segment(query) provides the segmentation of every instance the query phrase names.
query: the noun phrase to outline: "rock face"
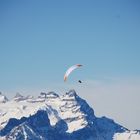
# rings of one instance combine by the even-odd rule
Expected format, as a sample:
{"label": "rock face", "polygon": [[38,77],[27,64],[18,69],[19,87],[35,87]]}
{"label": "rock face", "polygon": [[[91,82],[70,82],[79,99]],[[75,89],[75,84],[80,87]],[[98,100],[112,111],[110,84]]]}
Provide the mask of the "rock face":
{"label": "rock face", "polygon": [[86,101],[79,97],[74,90],[70,90],[69,92],[64,95],[60,96],[53,92],[46,93],[42,93],[38,98],[27,98],[23,100],[12,100],[7,102],[0,107],[0,126],[1,124],[0,131],[0,139],[11,140],[69,140],[140,140],[140,132],[137,130],[131,131],[116,123],[110,119],[105,117],[99,118],[94,115],[94,110],[88,105]]}

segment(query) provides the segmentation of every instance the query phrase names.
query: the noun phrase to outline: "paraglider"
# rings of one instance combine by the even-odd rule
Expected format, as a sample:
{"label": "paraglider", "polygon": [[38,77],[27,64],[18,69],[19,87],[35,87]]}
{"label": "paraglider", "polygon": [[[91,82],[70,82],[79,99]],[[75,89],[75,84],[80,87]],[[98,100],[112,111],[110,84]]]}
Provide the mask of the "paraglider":
{"label": "paraglider", "polygon": [[80,83],[82,83],[82,81],[80,80],[77,81]]}
{"label": "paraglider", "polygon": [[[66,81],[68,77],[71,73],[71,72],[80,67],[84,65],[78,64],[75,65],[71,66],[66,72],[64,76],[64,81]],[[80,80],[77,82],[82,83],[82,81]]]}

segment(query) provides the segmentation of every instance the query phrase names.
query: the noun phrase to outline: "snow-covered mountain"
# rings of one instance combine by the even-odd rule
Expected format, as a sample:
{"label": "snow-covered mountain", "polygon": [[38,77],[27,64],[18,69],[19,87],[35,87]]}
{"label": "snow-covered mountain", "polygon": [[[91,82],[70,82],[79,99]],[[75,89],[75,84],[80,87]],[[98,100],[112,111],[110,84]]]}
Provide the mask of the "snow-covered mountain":
{"label": "snow-covered mountain", "polygon": [[7,140],[140,140],[140,131],[136,130],[135,131],[131,131],[116,123],[112,120],[108,118],[104,117],[99,118],[95,116],[94,111],[87,103],[87,102],[78,96],[74,90],[70,90],[69,92],[61,96],[60,96],[53,92],[46,93],[42,93],[36,98],[29,96],[25,97],[19,94],[16,95],[12,100],[4,102],[0,104],[0,139]]}
{"label": "snow-covered mountain", "polygon": [[4,96],[0,91],[0,103],[6,103],[8,100],[6,96]]}

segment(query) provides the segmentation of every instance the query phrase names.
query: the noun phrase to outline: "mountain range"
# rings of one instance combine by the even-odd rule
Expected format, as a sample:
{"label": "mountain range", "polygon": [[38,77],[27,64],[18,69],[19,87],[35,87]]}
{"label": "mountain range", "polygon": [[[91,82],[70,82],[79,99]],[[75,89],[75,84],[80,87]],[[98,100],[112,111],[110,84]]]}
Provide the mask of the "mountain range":
{"label": "mountain range", "polygon": [[95,116],[94,110],[91,108],[85,100],[78,96],[74,89],[60,96],[53,92],[46,93],[42,92],[37,98],[30,96],[25,97],[17,93],[15,97],[10,100],[1,93],[0,94],[0,140],[140,140],[140,130],[130,130],[115,122],[111,119],[104,116],[100,117]]}

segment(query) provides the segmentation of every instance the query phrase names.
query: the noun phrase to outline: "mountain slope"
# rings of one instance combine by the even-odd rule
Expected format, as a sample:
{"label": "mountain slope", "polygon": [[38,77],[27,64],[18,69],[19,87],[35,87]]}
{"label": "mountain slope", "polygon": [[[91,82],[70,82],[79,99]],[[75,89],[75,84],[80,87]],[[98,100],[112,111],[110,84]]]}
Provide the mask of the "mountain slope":
{"label": "mountain slope", "polygon": [[13,139],[18,140],[76,140],[140,140],[140,131],[131,131],[116,123],[112,120],[105,117],[99,118],[94,115],[94,111],[87,103],[87,102],[79,97],[74,90],[70,90],[69,92],[61,96],[60,96],[53,92],[46,93],[42,93],[38,98],[30,97],[32,96],[25,97],[17,95],[16,98],[21,100],[16,100],[14,99],[5,103],[0,106],[0,125],[1,123],[0,134],[1,138],[11,140]]}

